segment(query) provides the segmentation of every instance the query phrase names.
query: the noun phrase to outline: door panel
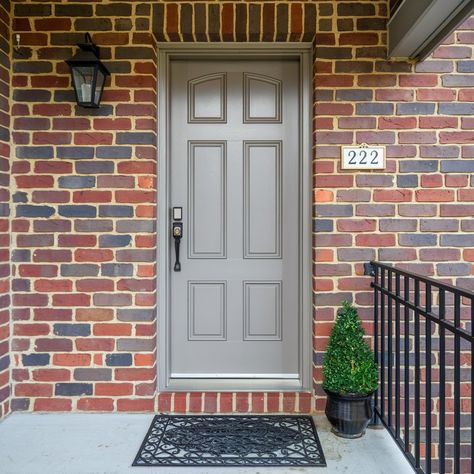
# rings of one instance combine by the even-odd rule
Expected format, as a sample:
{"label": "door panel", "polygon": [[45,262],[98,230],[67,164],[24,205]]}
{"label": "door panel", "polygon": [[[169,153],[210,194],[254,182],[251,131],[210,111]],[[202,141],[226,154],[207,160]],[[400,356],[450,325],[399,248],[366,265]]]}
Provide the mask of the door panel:
{"label": "door panel", "polygon": [[189,230],[188,258],[225,258],[225,245],[227,240],[226,231],[226,201],[227,187],[226,164],[226,142],[200,142],[190,141],[188,153],[189,158],[188,167],[188,190]]}
{"label": "door panel", "polygon": [[[182,271],[174,272],[171,265],[169,276],[170,286],[169,371],[171,379],[190,380],[190,389],[193,379],[216,379],[213,389],[219,389],[219,379],[299,379],[301,375],[300,358],[300,339],[301,317],[299,278],[300,272],[300,164],[299,133],[300,115],[299,62],[295,60],[173,60],[170,71],[170,204],[183,207]],[[174,247],[170,238],[170,260],[174,263]]]}
{"label": "door panel", "polygon": [[282,179],[281,172],[281,142],[244,142],[244,235],[245,241],[244,246],[244,258],[281,258],[281,183]]}

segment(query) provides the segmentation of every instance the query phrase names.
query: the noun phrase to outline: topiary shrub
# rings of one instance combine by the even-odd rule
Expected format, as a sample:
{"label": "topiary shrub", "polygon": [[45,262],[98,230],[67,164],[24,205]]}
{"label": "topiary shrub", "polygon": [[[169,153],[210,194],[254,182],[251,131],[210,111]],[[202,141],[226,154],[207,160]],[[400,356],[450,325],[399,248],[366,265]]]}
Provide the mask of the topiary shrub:
{"label": "topiary shrub", "polygon": [[323,386],[328,391],[339,394],[351,394],[366,395],[372,393],[378,387],[378,368],[374,360],[374,354],[363,338],[365,333],[361,325],[356,308],[349,301],[343,301],[342,308],[338,311],[338,315],[330,337],[323,363],[323,373],[324,377]]}

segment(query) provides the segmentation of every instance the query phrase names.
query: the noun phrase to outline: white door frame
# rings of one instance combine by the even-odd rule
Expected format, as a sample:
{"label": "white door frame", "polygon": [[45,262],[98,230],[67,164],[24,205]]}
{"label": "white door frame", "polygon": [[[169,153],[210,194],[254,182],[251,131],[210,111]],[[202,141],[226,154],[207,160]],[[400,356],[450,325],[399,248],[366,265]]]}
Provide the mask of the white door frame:
{"label": "white door frame", "polygon": [[159,43],[158,48],[158,179],[157,248],[158,308],[157,326],[158,336],[158,391],[191,391],[190,386],[180,384],[178,380],[170,380],[170,333],[169,329],[170,305],[170,286],[169,282],[170,254],[169,224],[170,220],[170,199],[169,152],[170,140],[169,84],[170,60],[177,58],[217,58],[228,59],[234,57],[294,58],[300,61],[300,88],[301,94],[299,147],[301,156],[300,185],[301,207],[299,211],[300,233],[300,318],[299,339],[300,343],[299,366],[300,379],[297,383],[290,381],[284,389],[280,380],[277,387],[274,380],[228,380],[202,381],[196,380],[192,387],[192,391],[307,391],[312,389],[312,323],[313,317],[312,294],[312,95],[312,55],[313,45],[309,43],[192,43]]}

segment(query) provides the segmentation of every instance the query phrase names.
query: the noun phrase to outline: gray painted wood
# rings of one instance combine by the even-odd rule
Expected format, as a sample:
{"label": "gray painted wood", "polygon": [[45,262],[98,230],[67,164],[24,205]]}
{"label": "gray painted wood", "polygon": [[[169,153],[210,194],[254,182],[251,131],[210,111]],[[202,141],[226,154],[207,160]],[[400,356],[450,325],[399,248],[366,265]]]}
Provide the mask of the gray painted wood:
{"label": "gray painted wood", "polygon": [[301,379],[300,343],[301,317],[299,278],[301,273],[300,192],[301,155],[299,136],[300,116],[300,66],[298,61],[290,59],[244,60],[175,60],[171,62],[169,81],[170,93],[170,206],[183,206],[182,272],[172,272],[174,247],[170,245],[170,268],[169,371],[171,379]]}

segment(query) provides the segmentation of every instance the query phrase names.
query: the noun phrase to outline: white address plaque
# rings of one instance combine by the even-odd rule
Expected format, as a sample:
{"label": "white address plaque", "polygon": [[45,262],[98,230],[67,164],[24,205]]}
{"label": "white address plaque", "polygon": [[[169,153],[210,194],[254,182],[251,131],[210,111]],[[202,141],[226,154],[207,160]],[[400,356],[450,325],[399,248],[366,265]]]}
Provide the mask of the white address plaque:
{"label": "white address plaque", "polygon": [[378,146],[372,147],[370,146],[356,147],[342,146],[341,169],[374,169],[381,170],[385,169],[385,146]]}

